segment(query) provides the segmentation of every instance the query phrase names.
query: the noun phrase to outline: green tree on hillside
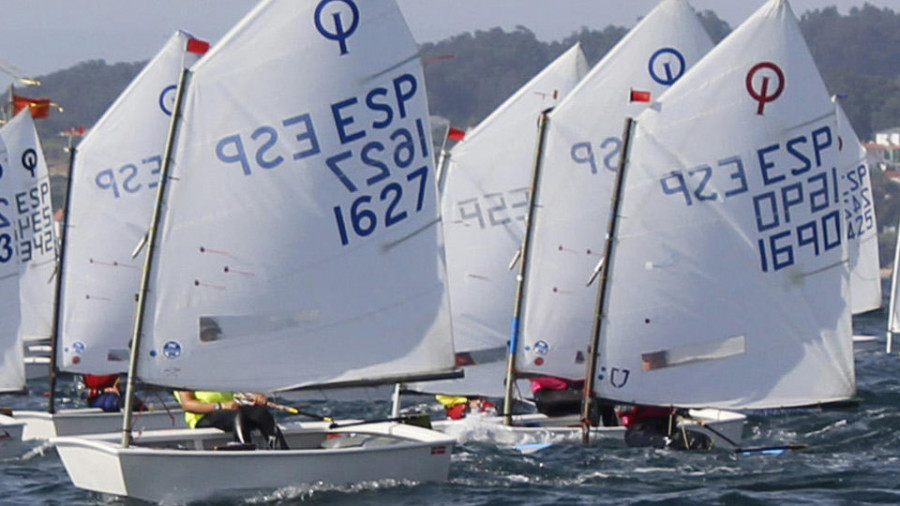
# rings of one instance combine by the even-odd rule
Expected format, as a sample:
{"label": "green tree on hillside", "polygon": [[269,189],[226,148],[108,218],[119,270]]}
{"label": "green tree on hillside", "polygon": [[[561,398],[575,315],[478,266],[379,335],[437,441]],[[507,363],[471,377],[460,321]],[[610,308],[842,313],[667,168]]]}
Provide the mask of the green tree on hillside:
{"label": "green tree on hillside", "polygon": [[[581,43],[590,64],[595,65],[628,31],[623,26],[585,27],[560,41],[543,42],[524,26],[508,32],[499,28],[462,34],[439,42],[423,44],[419,51],[424,62],[431,113],[449,119],[453,125],[462,128],[474,126],[521,86],[553,60],[577,42]],[[842,16],[834,6],[818,9],[802,14],[800,25],[830,92],[845,95],[842,104],[860,138],[868,141],[876,131],[900,125],[900,13],[867,4]],[[17,89],[17,93],[37,97],[48,97],[65,107],[65,113],[52,112],[51,117],[37,122],[49,163],[64,166],[66,160],[60,131],[83,124],[89,128],[143,67],[145,62],[108,64],[101,60],[92,60],[40,78],[44,85],[38,88]],[[878,221],[881,227],[895,226],[900,218],[900,186],[875,171],[872,175]],[[722,40],[732,29],[711,10],[698,13],[701,22],[715,42]],[[892,249],[882,254],[893,256]]]}

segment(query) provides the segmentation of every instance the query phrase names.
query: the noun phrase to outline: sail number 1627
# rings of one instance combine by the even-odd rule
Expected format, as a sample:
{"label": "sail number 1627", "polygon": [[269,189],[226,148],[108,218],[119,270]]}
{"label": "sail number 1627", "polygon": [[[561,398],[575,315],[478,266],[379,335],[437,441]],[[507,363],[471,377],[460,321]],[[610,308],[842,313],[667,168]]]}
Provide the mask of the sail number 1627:
{"label": "sail number 1627", "polygon": [[[406,219],[409,215],[406,203],[409,199],[404,199],[404,186],[397,182],[391,182],[385,186],[375,195],[362,195],[358,197],[345,209],[341,206],[334,206],[334,213],[342,246],[350,243],[351,234],[357,237],[366,237],[373,233],[382,221],[385,227],[389,227]],[[423,166],[407,174],[406,180],[412,184],[412,192],[416,197],[415,211],[420,212],[423,207],[427,182],[428,166]]]}
{"label": "sail number 1627", "polygon": [[333,211],[341,244],[346,247],[354,237],[363,238],[372,234],[380,227],[388,228],[407,219],[411,214],[420,212],[424,207],[429,186],[429,164],[420,165],[416,160],[428,160],[429,153],[424,121],[418,118],[414,123],[414,131],[401,127],[392,132],[389,136],[392,145],[386,145],[378,140],[364,144],[357,154],[350,150],[339,153],[328,158],[325,163],[334,175],[354,198],[348,205],[334,207]]}

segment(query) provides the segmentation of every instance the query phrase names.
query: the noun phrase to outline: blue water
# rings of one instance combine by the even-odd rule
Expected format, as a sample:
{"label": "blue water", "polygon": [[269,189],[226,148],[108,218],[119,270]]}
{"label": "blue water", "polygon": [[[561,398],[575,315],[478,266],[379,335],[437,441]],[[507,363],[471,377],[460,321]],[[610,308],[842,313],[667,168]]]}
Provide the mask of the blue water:
{"label": "blue water", "polygon": [[[791,505],[900,504],[900,413],[896,408],[900,399],[900,356],[884,354],[885,311],[877,311],[854,318],[855,333],[878,336],[877,342],[855,344],[860,407],[839,410],[798,412],[751,417],[745,430],[744,446],[761,446],[793,442],[810,444],[810,448],[777,456],[738,456],[724,451],[688,453],[648,449],[630,449],[611,442],[588,447],[560,444],[530,455],[481,443],[459,445],[453,456],[449,483],[437,484],[374,483],[342,488],[286,489],[247,497],[243,504],[283,505],[292,504],[415,505],[428,504],[485,505],[678,504],[767,505]],[[70,484],[62,464],[52,449],[44,449],[22,460],[0,463],[0,504],[119,505],[127,501],[80,490]],[[332,406],[335,414],[349,416],[385,416],[389,408],[387,403],[343,402]],[[36,381],[29,396],[2,396],[0,404],[43,410],[42,394],[47,386]]]}

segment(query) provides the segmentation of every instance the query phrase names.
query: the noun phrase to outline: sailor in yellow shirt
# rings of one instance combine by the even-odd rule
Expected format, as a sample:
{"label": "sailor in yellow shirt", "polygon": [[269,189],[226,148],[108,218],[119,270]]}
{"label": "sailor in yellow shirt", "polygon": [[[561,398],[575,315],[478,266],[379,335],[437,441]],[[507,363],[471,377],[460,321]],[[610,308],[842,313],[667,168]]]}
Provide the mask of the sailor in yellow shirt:
{"label": "sailor in yellow shirt", "polygon": [[236,401],[233,393],[200,391],[176,391],[175,395],[185,412],[186,423],[192,428],[201,427],[214,427],[224,431],[233,433],[235,441],[244,444],[251,443],[251,431],[256,428],[265,438],[270,448],[288,449],[287,444],[273,417],[266,407],[268,400],[266,396],[260,393],[244,394],[247,403]]}

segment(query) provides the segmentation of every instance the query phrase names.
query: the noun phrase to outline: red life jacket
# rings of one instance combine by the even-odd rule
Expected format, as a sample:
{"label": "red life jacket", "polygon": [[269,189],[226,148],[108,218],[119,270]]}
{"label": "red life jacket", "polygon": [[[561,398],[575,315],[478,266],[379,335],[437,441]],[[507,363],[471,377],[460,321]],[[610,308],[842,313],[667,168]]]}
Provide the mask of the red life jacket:
{"label": "red life jacket", "polygon": [[118,374],[100,375],[84,374],[83,379],[85,386],[89,389],[88,398],[88,402],[90,402],[103,392],[105,388],[110,388],[114,387],[119,379]]}
{"label": "red life jacket", "polygon": [[619,413],[622,424],[626,427],[630,427],[639,422],[640,421],[653,418],[668,418],[672,413],[672,408],[649,406],[635,406],[630,410]]}
{"label": "red life jacket", "polygon": [[[446,409],[447,417],[451,419],[460,419],[465,417],[471,410],[471,406],[469,402],[462,402],[454,405]],[[485,399],[482,399],[479,408],[479,412],[487,412],[495,407],[495,404]]]}
{"label": "red life jacket", "polygon": [[447,409],[446,412],[448,418],[456,420],[461,419],[465,416],[469,408],[468,403],[459,403]]}

